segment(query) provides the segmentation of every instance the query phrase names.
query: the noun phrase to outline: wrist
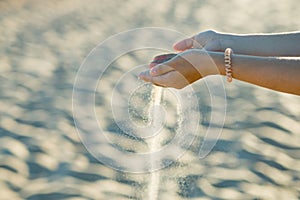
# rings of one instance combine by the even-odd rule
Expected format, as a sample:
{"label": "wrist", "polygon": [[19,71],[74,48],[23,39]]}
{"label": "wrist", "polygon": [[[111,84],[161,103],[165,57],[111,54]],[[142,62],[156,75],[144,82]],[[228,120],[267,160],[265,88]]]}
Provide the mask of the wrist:
{"label": "wrist", "polygon": [[224,52],[226,48],[230,47],[231,48],[236,49],[235,45],[235,41],[234,43],[236,36],[231,34],[219,33],[219,42],[221,47],[221,51],[223,51]]}
{"label": "wrist", "polygon": [[212,64],[207,71],[207,75],[224,75],[226,74],[224,64],[224,53],[222,52],[207,52],[210,57],[212,61],[211,64]]}

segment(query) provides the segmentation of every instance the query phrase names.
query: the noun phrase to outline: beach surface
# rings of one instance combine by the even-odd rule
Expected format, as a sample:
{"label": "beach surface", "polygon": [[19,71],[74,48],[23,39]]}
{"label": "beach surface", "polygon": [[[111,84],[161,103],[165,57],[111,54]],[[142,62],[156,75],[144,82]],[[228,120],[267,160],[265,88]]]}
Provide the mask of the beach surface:
{"label": "beach surface", "polygon": [[[195,138],[185,153],[166,168],[150,173],[131,173],[116,170],[95,158],[85,146],[75,126],[72,105],[72,94],[75,78],[81,64],[92,49],[111,36],[134,28],[153,27],[167,28],[188,36],[207,29],[213,29],[223,32],[246,33],[264,33],[293,31],[300,30],[300,15],[299,0],[261,1],[239,0],[222,1],[216,0],[205,1],[137,0],[122,1],[118,0],[55,0],[51,1],[19,0],[1,0],[0,5],[0,187],[0,200],[52,200],[64,199],[73,200],[108,199],[119,200],[134,199],[138,200],[151,199],[225,199],[232,200],[263,199],[270,200],[281,199],[296,200],[300,198],[300,97],[273,91],[234,80],[230,85],[224,81],[226,96],[226,116],[220,137],[209,155],[201,160],[198,155],[199,149],[209,127],[212,107],[211,97],[204,80],[197,81],[194,85],[199,103],[199,127],[194,134]],[[111,92],[115,83],[132,68],[150,61],[156,55],[165,51],[153,50],[140,50],[123,55],[114,61],[96,91],[95,102],[95,112],[103,128],[111,140],[124,149],[133,152],[144,152],[148,149],[143,143],[121,133],[111,117],[110,103],[118,100],[112,99]],[[170,113],[170,128],[165,140],[172,138],[172,124],[176,119],[176,114]],[[172,111],[176,108],[176,102],[170,94],[170,100],[164,105]],[[142,106],[144,101],[137,97],[131,105]],[[125,84],[119,86],[120,91],[132,88]],[[156,41],[146,36],[140,40]],[[159,185],[153,186],[153,179]],[[104,151],[99,144],[99,151]],[[216,77],[206,79],[211,81]],[[99,64],[94,60],[93,65]],[[130,81],[136,81],[131,77]]]}

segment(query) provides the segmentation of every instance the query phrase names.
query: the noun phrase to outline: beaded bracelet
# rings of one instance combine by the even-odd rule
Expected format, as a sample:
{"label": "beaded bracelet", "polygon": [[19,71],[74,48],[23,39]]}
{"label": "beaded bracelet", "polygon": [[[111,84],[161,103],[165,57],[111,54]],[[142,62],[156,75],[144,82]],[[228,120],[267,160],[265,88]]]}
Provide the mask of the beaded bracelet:
{"label": "beaded bracelet", "polygon": [[229,83],[232,82],[232,72],[231,57],[233,53],[232,49],[230,48],[226,48],[225,52],[224,53],[225,68],[227,79],[227,80]]}

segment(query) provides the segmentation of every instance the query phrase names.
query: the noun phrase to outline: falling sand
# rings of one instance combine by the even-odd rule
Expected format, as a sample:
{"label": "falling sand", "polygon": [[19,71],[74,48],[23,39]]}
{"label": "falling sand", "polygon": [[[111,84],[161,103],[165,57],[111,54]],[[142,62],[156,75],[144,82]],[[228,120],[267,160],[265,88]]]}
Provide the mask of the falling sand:
{"label": "falling sand", "polygon": [[[163,125],[162,122],[160,106],[163,94],[163,87],[153,86],[152,93],[152,105],[149,110],[150,110],[149,114],[151,118],[152,122],[152,126],[154,131],[159,131],[160,127]],[[148,194],[148,199],[150,200],[154,200],[158,199],[159,188],[160,180],[160,175],[159,171],[153,171],[155,170],[154,166],[155,158],[154,158],[150,156],[151,170],[149,185]],[[160,146],[160,137],[155,137],[156,133],[155,132],[154,137],[150,142],[149,140],[149,148],[151,152],[157,151]]]}

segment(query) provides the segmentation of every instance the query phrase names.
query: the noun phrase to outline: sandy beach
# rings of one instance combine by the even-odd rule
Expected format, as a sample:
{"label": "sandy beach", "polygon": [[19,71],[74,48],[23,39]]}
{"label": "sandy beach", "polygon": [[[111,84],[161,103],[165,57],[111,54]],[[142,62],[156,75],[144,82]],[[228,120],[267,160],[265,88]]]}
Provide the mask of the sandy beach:
{"label": "sandy beach", "polygon": [[[210,124],[212,106],[209,91],[203,79],[194,84],[195,94],[199,100],[199,107],[192,111],[199,114],[198,130],[194,134],[195,138],[183,155],[166,168],[150,173],[133,173],[118,171],[98,160],[86,149],[75,125],[72,107],[72,93],[76,75],[82,62],[93,48],[111,36],[134,28],[153,27],[164,28],[177,31],[188,36],[207,29],[212,29],[223,32],[243,33],[264,33],[294,31],[300,30],[300,14],[299,1],[294,0],[264,1],[236,0],[225,1],[215,0],[208,1],[134,0],[123,1],[93,0],[82,1],[76,0],[49,0],[45,1],[27,0],[1,0],[0,5],[0,173],[0,200],[58,200],[62,199],[75,200],[125,200],[129,199],[142,200],[192,199],[197,200],[223,199],[234,200],[296,200],[300,198],[300,97],[276,92],[235,80],[230,84],[224,83],[226,94],[226,116],[222,132],[215,146],[207,157],[199,159],[198,152]],[[110,106],[119,103],[110,95],[114,88],[118,91],[130,91],[136,80],[132,77],[122,76],[135,67],[148,62],[162,50],[149,49],[135,51],[121,56],[113,62],[96,89],[94,110],[107,137],[119,147],[138,154],[149,150],[143,142],[120,132],[120,128],[112,119]],[[166,93],[165,109],[170,111],[167,116],[168,130],[161,140],[159,146],[172,139],[177,118],[173,112],[177,107],[172,93]],[[135,108],[147,107],[143,98],[147,99],[150,94],[148,88],[141,88],[136,92],[142,95],[123,100]],[[129,111],[129,115],[139,123],[143,123],[138,114]],[[156,40],[145,34],[139,42]],[[119,80],[127,81],[128,85],[113,86]],[[99,152],[105,151],[101,145],[97,145]],[[151,186],[151,180],[157,182],[156,186]],[[151,189],[155,188],[155,194],[150,194]],[[93,61],[94,66],[98,65],[98,61]],[[136,164],[130,161],[132,168]]]}

